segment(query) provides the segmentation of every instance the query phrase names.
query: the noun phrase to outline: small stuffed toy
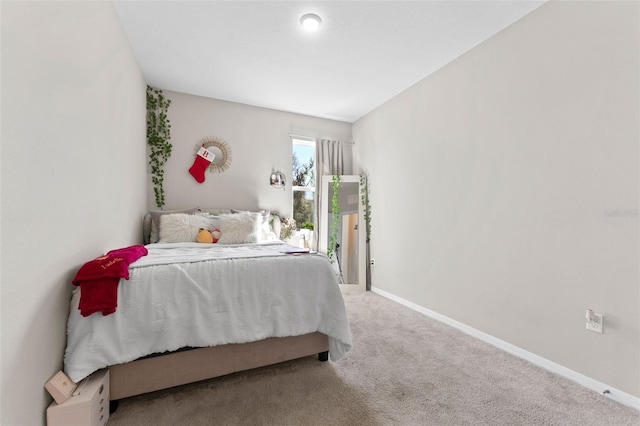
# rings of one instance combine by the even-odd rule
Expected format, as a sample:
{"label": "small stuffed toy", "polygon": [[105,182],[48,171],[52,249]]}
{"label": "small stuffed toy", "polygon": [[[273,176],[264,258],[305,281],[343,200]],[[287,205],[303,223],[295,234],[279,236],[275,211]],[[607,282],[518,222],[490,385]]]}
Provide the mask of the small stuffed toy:
{"label": "small stuffed toy", "polygon": [[213,243],[213,237],[211,232],[202,228],[200,228],[197,237],[197,242],[200,243]]}
{"label": "small stuffed toy", "polygon": [[205,228],[200,228],[197,237],[197,243],[217,243],[221,235],[220,229],[208,230],[203,229]]}

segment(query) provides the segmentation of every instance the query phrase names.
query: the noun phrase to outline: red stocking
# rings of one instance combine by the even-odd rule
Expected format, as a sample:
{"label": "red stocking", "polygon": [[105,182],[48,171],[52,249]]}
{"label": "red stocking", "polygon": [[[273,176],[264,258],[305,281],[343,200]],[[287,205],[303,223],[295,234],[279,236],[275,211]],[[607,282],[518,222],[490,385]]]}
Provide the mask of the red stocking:
{"label": "red stocking", "polygon": [[189,171],[196,181],[200,183],[204,182],[205,178],[204,174],[207,168],[214,159],[215,155],[211,152],[204,148],[204,145],[198,151],[194,162]]}

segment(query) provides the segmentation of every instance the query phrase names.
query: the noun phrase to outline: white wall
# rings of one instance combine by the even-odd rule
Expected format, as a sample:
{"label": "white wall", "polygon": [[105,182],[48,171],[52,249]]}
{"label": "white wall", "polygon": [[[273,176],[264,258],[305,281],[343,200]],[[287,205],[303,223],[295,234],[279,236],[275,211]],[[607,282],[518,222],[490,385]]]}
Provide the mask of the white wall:
{"label": "white wall", "polygon": [[[197,206],[209,208],[237,208],[252,209],[263,208],[277,211],[282,215],[291,216],[291,194],[292,146],[289,133],[351,142],[351,124],[342,122],[318,118],[174,92],[164,90],[164,95],[172,101],[168,113],[171,125],[172,154],[165,167],[165,210]],[[203,137],[220,137],[228,143],[232,152],[231,167],[222,173],[205,172],[205,180],[201,185],[187,172],[195,160],[195,147]],[[284,171],[287,179],[286,190],[272,188],[269,184],[269,177],[273,169]],[[149,176],[148,209],[157,209],[151,182]],[[345,163],[351,165],[351,144],[346,144]]]}
{"label": "white wall", "polygon": [[[635,2],[550,2],[353,124],[359,166],[370,173],[372,217],[373,286],[444,315],[640,398],[639,186],[639,4]],[[605,315],[605,334],[586,332],[584,310],[589,308]]]}
{"label": "white wall", "polygon": [[1,419],[1,425],[36,425],[45,423],[45,410],[51,400],[43,386],[52,375],[62,368],[66,326],[73,275],[83,263],[109,250],[141,242],[141,219],[146,207],[147,183],[145,125],[145,83],[110,2],[1,2],[2,47],[1,212]]}

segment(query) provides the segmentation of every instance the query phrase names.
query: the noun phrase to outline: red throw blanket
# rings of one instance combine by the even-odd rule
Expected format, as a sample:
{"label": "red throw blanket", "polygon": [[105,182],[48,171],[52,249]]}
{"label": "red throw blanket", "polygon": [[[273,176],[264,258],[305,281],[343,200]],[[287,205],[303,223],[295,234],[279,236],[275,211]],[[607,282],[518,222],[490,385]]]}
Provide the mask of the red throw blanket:
{"label": "red throw blanket", "polygon": [[129,264],[143,256],[147,255],[148,251],[143,245],[135,245],[129,247],[113,250],[104,255],[86,263],[80,269],[71,283],[80,287],[81,292],[79,306],[82,316],[88,316],[96,312],[101,312],[105,316],[116,311],[117,303],[117,289],[120,278],[129,279]]}

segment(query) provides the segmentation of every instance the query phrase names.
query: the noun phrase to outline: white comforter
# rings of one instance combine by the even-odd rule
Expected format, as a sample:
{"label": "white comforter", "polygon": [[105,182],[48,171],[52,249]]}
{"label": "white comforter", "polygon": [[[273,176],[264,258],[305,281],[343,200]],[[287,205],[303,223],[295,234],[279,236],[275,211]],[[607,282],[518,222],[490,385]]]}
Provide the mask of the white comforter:
{"label": "white comforter", "polygon": [[238,246],[168,245],[153,244],[146,246],[149,254],[130,265],[130,280],[121,279],[118,289],[118,304],[116,313],[106,316],[97,313],[85,318],[78,311],[80,291],[74,289],[67,329],[68,340],[65,355],[65,372],[75,383],[98,369],[111,365],[128,362],[149,354],[176,350],[183,347],[204,347],[232,343],[243,343],[273,337],[295,336],[318,331],[329,336],[330,358],[335,362],[351,348],[352,340],[344,303],[335,275],[326,257],[318,254],[282,254],[286,246],[280,243]]}

